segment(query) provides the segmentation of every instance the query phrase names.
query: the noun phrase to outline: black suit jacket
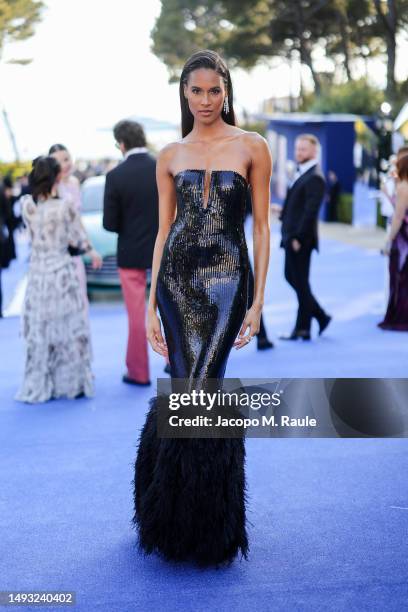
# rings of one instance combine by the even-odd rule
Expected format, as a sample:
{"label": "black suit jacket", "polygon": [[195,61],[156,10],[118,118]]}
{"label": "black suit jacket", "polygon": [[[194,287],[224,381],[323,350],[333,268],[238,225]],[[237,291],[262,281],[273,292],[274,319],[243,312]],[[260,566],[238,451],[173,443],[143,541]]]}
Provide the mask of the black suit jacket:
{"label": "black suit jacket", "polygon": [[104,200],[103,226],[106,230],[118,233],[117,261],[119,267],[146,269],[152,267],[153,250],[158,228],[158,196],[156,180],[156,159],[148,153],[137,153],[130,156],[107,174],[105,187]]}
{"label": "black suit jacket", "polygon": [[319,212],[325,193],[325,179],[318,165],[315,165],[304,173],[292,186],[287,193],[280,217],[282,223],[281,230],[282,234],[281,247],[289,246],[292,239],[297,238],[301,244],[309,248],[319,250],[318,233],[318,220]]}

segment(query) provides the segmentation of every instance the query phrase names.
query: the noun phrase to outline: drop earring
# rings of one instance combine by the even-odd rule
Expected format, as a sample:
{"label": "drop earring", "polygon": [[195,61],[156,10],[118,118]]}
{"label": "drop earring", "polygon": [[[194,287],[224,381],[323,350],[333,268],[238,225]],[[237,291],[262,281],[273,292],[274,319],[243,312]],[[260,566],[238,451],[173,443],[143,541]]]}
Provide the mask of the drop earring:
{"label": "drop earring", "polygon": [[229,108],[228,97],[226,96],[224,100],[223,111],[224,109],[225,114],[228,114],[229,112]]}

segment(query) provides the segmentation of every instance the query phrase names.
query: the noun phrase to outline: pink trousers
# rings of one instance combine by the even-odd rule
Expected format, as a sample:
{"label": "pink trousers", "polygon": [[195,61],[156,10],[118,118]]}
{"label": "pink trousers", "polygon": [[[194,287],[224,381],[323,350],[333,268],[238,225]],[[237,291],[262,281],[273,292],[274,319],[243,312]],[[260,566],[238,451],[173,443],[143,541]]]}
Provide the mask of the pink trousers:
{"label": "pink trousers", "polygon": [[132,378],[140,382],[145,382],[149,381],[149,373],[148,346],[146,336],[146,270],[142,269],[135,269],[119,268],[119,272],[123,294],[128,316],[128,337],[126,361],[128,375]]}

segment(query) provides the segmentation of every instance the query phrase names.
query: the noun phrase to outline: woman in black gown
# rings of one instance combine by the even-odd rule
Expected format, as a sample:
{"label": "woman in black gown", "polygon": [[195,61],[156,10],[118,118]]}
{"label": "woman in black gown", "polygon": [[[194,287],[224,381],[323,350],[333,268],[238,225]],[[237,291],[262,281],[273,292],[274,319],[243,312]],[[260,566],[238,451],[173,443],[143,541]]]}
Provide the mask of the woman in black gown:
{"label": "woman in black gown", "polygon": [[[223,380],[230,349],[244,347],[259,330],[270,249],[269,196],[271,157],[266,140],[257,133],[244,131],[235,126],[231,78],[224,62],[216,52],[205,50],[196,53],[188,59],[181,74],[180,93],[183,139],[166,146],[160,153],[157,162],[160,223],[154,251],[148,315],[147,336],[154,350],[169,359],[173,379],[184,379],[188,390],[204,388],[209,379]],[[245,453],[244,438],[160,438],[157,434],[157,395],[150,400],[150,409],[140,436],[133,481],[135,510],[133,522],[138,531],[140,550],[146,553],[156,552],[168,560],[190,560],[201,566],[215,566],[231,563],[239,552],[247,559]],[[247,189],[251,188],[254,222],[255,289],[251,308],[247,309],[249,261],[244,229]],[[158,305],[161,323],[156,311]]]}
{"label": "woman in black gown", "polygon": [[389,299],[386,313],[383,320],[377,325],[385,330],[408,331],[408,155],[398,155],[397,166],[397,176],[395,208],[388,240],[383,252],[389,256],[389,272],[390,284]]}

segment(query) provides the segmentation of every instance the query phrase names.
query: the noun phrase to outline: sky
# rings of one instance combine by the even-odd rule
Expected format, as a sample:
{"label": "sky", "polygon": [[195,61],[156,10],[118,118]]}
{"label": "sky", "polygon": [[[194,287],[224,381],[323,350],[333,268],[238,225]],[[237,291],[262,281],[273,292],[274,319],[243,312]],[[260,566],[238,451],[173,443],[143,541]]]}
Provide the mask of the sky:
{"label": "sky", "polygon": [[[110,130],[116,121],[125,117],[146,117],[175,124],[175,129],[162,132],[155,144],[160,146],[177,137],[180,118],[178,84],[169,85],[167,68],[151,51],[150,33],[160,12],[160,0],[102,2],[98,0],[45,0],[47,7],[33,37],[26,41],[6,46],[0,68],[0,107],[6,109],[15,134],[21,158],[29,159],[47,151],[50,145],[61,141],[70,149],[75,157],[118,157],[117,153]],[[272,96],[286,96],[291,88],[296,93],[299,82],[299,71],[291,72],[286,64],[275,68],[260,66],[248,73],[240,69],[232,71],[235,104],[238,114],[243,109],[252,112],[258,111],[263,100]],[[0,159],[13,160],[13,152],[2,120],[0,122]],[[12,58],[32,58],[32,63],[26,66],[10,65],[5,62]],[[380,64],[376,70],[378,80],[384,79],[383,68]]]}

